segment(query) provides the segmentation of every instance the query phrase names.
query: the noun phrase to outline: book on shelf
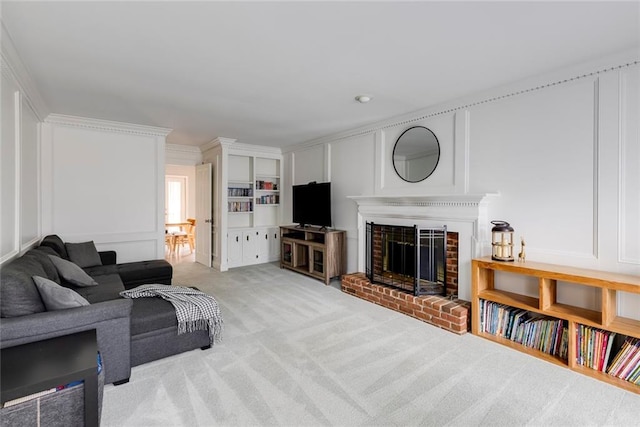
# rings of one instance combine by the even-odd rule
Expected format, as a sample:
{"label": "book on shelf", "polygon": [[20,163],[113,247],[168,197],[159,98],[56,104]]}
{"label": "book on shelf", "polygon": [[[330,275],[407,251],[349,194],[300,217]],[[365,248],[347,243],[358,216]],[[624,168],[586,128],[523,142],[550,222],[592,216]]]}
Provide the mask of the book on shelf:
{"label": "book on shelf", "polygon": [[256,199],[256,203],[259,204],[278,204],[279,202],[279,195],[277,194],[270,194],[268,195],[263,195]]}
{"label": "book on shelf", "polygon": [[552,318],[505,305],[481,299],[480,304],[481,316],[480,327],[481,331],[507,339],[542,352],[560,357],[566,360],[568,343],[568,323],[560,319]]}
{"label": "book on shelf", "polygon": [[614,341],[615,341],[616,333],[580,324],[576,329],[576,364],[583,366],[599,371],[604,372],[609,364],[609,360]]}
{"label": "book on shelf", "polygon": [[277,183],[270,181],[261,180],[257,180],[256,183],[256,188],[260,190],[270,190],[274,191],[278,190],[278,188]]}
{"label": "book on shelf", "polygon": [[250,201],[235,201],[231,202],[228,202],[228,212],[252,212],[252,202]]}
{"label": "book on shelf", "polygon": [[625,341],[611,365],[611,366],[607,372],[612,375],[622,379],[629,380],[640,365],[640,339],[628,337]]}
{"label": "book on shelf", "polygon": [[252,197],[253,192],[251,188],[243,187],[229,187],[228,190],[228,196],[231,197]]}

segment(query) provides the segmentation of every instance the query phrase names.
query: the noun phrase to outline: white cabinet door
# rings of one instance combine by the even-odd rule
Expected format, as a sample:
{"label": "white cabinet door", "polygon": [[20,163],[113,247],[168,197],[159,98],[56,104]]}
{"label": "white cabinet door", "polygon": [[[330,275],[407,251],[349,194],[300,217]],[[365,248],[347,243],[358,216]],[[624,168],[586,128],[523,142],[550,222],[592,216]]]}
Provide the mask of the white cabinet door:
{"label": "white cabinet door", "polygon": [[267,232],[268,234],[269,247],[268,250],[268,262],[278,261],[280,258],[280,232],[279,228],[269,228]]}
{"label": "white cabinet door", "polygon": [[228,244],[227,252],[228,260],[228,267],[235,267],[243,264],[243,244],[242,240],[243,234],[241,231],[229,231],[227,240]]}
{"label": "white cabinet door", "polygon": [[257,263],[258,259],[258,236],[259,234],[257,230],[250,230],[242,233],[242,265],[248,265]]}
{"label": "white cabinet door", "polygon": [[258,229],[258,257],[257,262],[261,263],[269,261],[270,255],[270,251],[269,229]]}

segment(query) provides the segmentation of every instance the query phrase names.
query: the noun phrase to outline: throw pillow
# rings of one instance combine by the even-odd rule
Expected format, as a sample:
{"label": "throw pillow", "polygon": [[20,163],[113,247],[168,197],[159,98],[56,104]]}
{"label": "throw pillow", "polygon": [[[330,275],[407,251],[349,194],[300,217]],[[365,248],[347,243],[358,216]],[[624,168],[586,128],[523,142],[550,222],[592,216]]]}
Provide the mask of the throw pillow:
{"label": "throw pillow", "polygon": [[99,254],[93,241],[87,241],[89,242],[75,243],[65,243],[65,247],[68,254],[68,259],[77,265],[82,268],[97,266],[102,264]]}
{"label": "throw pillow", "polygon": [[32,278],[48,311],[52,311],[84,306],[89,305],[89,302],[77,293],[71,289],[65,288],[50,280],[39,276],[33,276]]}
{"label": "throw pillow", "polygon": [[39,246],[43,246],[50,247],[57,252],[61,258],[68,259],[68,255],[65,248],[64,243],[61,238],[57,235],[48,235],[43,238]]}
{"label": "throw pillow", "polygon": [[79,267],[74,263],[55,256],[49,255],[59,274],[62,278],[72,284],[81,287],[96,286],[99,284]]}

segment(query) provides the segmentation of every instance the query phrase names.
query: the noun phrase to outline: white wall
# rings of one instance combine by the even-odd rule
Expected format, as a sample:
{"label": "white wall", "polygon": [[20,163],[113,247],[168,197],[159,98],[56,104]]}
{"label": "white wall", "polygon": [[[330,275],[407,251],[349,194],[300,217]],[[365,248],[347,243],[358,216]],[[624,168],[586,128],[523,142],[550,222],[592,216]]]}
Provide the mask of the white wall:
{"label": "white wall", "polygon": [[[285,153],[286,168],[293,184],[320,179],[323,173],[330,172],[333,194],[334,226],[348,231],[348,272],[357,269],[357,221],[357,205],[344,197],[363,195],[422,195],[500,193],[489,206],[490,218],[508,220],[526,241],[528,259],[640,275],[640,65],[608,69],[633,62],[619,58],[598,61],[534,78],[419,112],[299,145]],[[401,180],[395,173],[390,159],[395,141],[407,127],[423,125],[434,131],[441,145],[441,157],[436,171],[425,181],[413,184]],[[619,299],[619,310],[624,316],[640,317],[640,297],[625,295]],[[586,306],[598,305],[592,293],[567,287],[562,297]],[[315,155],[329,151],[329,156]]]}
{"label": "white wall", "polygon": [[56,233],[65,241],[78,242],[93,240],[99,250],[117,250],[119,262],[164,258],[164,228],[165,138],[170,130],[166,129],[66,116],[50,115],[43,124],[42,139],[43,234]]}

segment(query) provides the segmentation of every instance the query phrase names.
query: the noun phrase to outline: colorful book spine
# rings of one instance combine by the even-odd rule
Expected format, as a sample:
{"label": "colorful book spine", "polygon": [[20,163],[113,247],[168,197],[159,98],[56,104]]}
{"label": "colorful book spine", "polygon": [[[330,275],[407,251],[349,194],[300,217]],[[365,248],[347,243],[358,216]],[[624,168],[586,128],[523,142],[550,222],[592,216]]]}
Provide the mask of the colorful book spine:
{"label": "colorful book spine", "polygon": [[628,337],[625,341],[618,352],[607,371],[611,375],[638,384],[640,383],[640,339]]}
{"label": "colorful book spine", "polygon": [[566,360],[568,344],[568,329],[565,321],[536,315],[524,310],[485,300],[480,300],[480,331],[510,340],[545,353],[561,357]]}

